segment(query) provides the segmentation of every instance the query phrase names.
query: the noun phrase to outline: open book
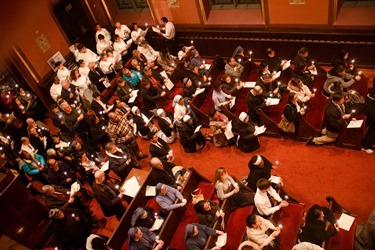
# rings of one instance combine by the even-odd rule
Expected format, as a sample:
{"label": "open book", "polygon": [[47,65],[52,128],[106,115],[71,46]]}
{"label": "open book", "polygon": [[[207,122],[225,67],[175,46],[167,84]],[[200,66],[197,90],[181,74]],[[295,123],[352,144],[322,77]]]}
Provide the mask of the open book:
{"label": "open book", "polygon": [[78,181],[74,182],[71,186],[70,196],[72,197],[80,190],[80,186],[78,182],[76,182]]}
{"label": "open book", "polygon": [[161,31],[159,29],[153,26],[152,27],[152,31],[157,32],[155,33],[159,33]]}
{"label": "open book", "polygon": [[362,125],[363,124],[363,120],[357,120],[355,121],[350,121],[350,122],[347,127],[348,128],[360,128]]}
{"label": "open book", "polygon": [[210,70],[211,66],[211,64],[209,64],[205,63],[204,66],[206,70]]}
{"label": "open book", "polygon": [[151,228],[153,228],[155,230],[159,230],[162,225],[164,221],[163,219],[156,219],[154,222],[154,223]]}
{"label": "open book", "polygon": [[147,184],[146,189],[145,197],[146,196],[156,196],[156,187],[154,186],[148,186]]}
{"label": "open book", "polygon": [[255,131],[257,134],[258,135],[259,135],[265,132],[266,131],[266,127],[264,125],[260,127],[256,127]]}
{"label": "open book", "polygon": [[128,102],[129,103],[134,103],[135,100],[138,94],[138,91],[140,90],[132,90],[133,95],[134,96],[130,98]]}
{"label": "open book", "polygon": [[199,88],[201,89],[196,89],[195,93],[194,94],[198,95],[204,92],[205,90],[205,88]]}
{"label": "open book", "polygon": [[108,170],[109,168],[109,161],[107,161],[102,165],[100,170],[104,172]]}
{"label": "open book", "polygon": [[105,78],[104,82],[103,80],[103,85],[107,88],[109,88],[111,85],[108,78]]}
{"label": "open book", "polygon": [[226,245],[227,239],[227,233],[225,233],[223,234],[219,236],[218,236],[216,244],[218,247],[222,247]]}
{"label": "open book", "polygon": [[244,86],[242,87],[247,88],[254,88],[256,84],[256,82],[254,81],[246,81],[248,82],[244,82]]}
{"label": "open book", "polygon": [[224,134],[226,136],[227,140],[229,140],[234,137],[234,135],[232,131],[232,121],[230,121],[227,125]]}
{"label": "open book", "polygon": [[200,132],[198,131],[201,129],[202,125],[198,125],[195,130],[194,133]]}
{"label": "open book", "polygon": [[231,101],[229,105],[230,110],[232,107],[233,109],[234,104],[235,106],[236,97],[234,97],[229,101]]}
{"label": "open book", "polygon": [[269,181],[276,184],[280,184],[281,182],[281,178],[278,176],[272,175],[269,179]]}
{"label": "open book", "polygon": [[317,69],[316,68],[312,70],[309,70],[312,75],[318,75]]}
{"label": "open book", "polygon": [[274,74],[272,74],[272,77],[275,79],[279,78],[281,74],[281,71],[279,71]]}
{"label": "open book", "polygon": [[280,101],[280,99],[276,98],[267,98],[267,102],[270,102],[270,105],[278,105]]}
{"label": "open book", "polygon": [[132,177],[126,181],[122,187],[123,191],[124,190],[123,194],[134,198],[138,192],[141,187],[138,182],[136,176],[134,176]]}
{"label": "open book", "polygon": [[285,60],[282,62],[285,62],[282,68],[282,72],[283,71],[288,68],[289,68],[291,64],[291,60],[287,60],[289,61]]}

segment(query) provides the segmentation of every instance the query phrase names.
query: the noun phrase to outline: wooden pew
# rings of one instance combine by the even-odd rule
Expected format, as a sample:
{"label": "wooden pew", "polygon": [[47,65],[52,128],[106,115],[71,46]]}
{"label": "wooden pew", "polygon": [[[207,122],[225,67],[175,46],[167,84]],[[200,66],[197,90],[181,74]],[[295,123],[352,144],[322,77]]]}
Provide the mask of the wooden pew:
{"label": "wooden pew", "polygon": [[365,132],[366,124],[365,126],[366,121],[366,117],[363,115],[357,115],[356,118],[358,120],[365,120],[360,128],[344,128],[343,130],[340,134],[336,141],[336,146],[340,147],[353,149],[357,150],[361,150],[362,144],[362,140],[364,136]]}
{"label": "wooden pew", "polygon": [[350,213],[349,211],[345,209],[338,203],[336,201],[332,196],[328,196],[326,199],[329,203],[329,207],[332,212],[333,212],[336,219],[340,219],[339,218],[343,212],[344,213],[351,215],[355,218],[353,223],[349,231],[345,231],[344,229],[340,229],[338,233],[330,238],[325,242],[323,244],[324,249],[335,250],[350,249],[354,249],[355,235],[356,228],[357,222],[357,216]]}

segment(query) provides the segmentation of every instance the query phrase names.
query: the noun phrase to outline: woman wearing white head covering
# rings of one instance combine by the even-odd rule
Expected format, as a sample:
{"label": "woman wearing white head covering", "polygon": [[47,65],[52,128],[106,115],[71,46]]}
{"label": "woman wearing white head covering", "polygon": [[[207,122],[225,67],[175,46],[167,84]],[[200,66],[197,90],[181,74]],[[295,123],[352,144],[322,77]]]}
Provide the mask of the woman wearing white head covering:
{"label": "woman wearing white head covering", "polygon": [[146,114],[141,113],[141,111],[137,106],[133,106],[131,110],[133,115],[133,121],[136,125],[136,130],[139,136],[143,138],[144,139],[151,139],[153,134],[154,133],[158,132],[158,130],[156,126],[152,123],[152,117],[150,118],[145,115]]}
{"label": "woman wearing white head covering", "polygon": [[249,117],[245,112],[241,112],[241,113],[238,118],[234,119],[233,122],[233,126],[232,130],[238,133],[239,135],[237,139],[237,143],[236,144],[239,149],[244,152],[250,152],[255,150],[259,148],[260,144],[259,140],[257,136],[256,127],[255,123],[252,122]]}
{"label": "woman wearing white head covering", "polygon": [[159,137],[167,143],[173,143],[176,137],[176,133],[174,125],[173,117],[165,112],[163,109],[159,109],[157,110],[158,120],[158,124],[161,130],[159,133]]}
{"label": "woman wearing white head covering", "polygon": [[190,115],[185,115],[183,118],[183,123],[184,123],[180,136],[180,142],[182,145],[186,153],[191,153],[195,152],[200,149],[201,149],[205,146],[206,140],[204,136],[201,131],[195,131],[198,126],[199,125],[195,123]]}

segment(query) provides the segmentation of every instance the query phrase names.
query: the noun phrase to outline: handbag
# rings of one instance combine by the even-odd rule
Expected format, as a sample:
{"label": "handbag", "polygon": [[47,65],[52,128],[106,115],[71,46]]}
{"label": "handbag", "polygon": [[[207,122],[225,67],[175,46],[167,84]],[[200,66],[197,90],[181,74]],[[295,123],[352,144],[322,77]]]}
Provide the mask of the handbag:
{"label": "handbag", "polygon": [[192,199],[192,204],[196,204],[200,201],[204,200],[204,197],[202,193],[201,194],[201,190],[202,189],[198,188],[196,189],[191,193]]}
{"label": "handbag", "polygon": [[283,131],[289,133],[294,133],[295,131],[295,124],[292,122],[287,120],[284,116],[283,114],[282,117],[282,118],[278,125],[279,128]]}

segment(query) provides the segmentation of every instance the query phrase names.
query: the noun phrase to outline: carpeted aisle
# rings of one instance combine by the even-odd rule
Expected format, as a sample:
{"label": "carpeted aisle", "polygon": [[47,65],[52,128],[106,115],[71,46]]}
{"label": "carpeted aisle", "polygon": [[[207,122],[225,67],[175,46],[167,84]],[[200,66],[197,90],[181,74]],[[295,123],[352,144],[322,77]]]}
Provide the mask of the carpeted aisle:
{"label": "carpeted aisle", "polygon": [[[171,145],[176,157],[175,164],[187,167],[192,166],[213,182],[215,169],[220,166],[225,167],[230,174],[240,178],[248,175],[247,163],[254,154],[260,154],[265,156],[273,162],[279,161],[279,169],[274,172],[283,178],[285,190],[293,197],[306,205],[307,209],[315,203],[322,205],[328,205],[324,198],[329,195],[334,196],[339,203],[351,212],[359,216],[359,223],[366,221],[369,213],[375,206],[375,199],[373,194],[375,175],[374,169],[375,165],[375,157],[360,151],[338,148],[332,145],[318,146],[307,146],[302,142],[261,136],[261,147],[253,153],[243,153],[234,146],[217,149],[212,143],[208,142],[203,150],[192,154],[185,154],[178,140]],[[148,148],[149,142],[138,140],[145,153]],[[143,160],[141,166],[146,166],[147,160]]]}

